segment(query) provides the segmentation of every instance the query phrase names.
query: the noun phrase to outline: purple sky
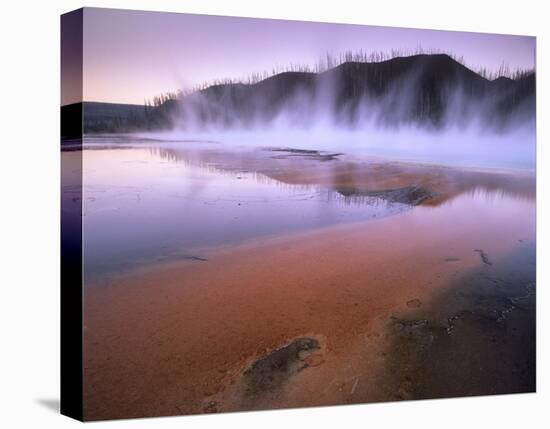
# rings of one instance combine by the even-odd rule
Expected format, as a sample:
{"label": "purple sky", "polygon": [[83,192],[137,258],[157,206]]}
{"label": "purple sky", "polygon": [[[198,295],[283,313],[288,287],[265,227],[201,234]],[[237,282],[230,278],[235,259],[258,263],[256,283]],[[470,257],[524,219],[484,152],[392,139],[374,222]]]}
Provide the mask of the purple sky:
{"label": "purple sky", "polygon": [[420,45],[425,50],[435,49],[452,52],[474,68],[485,67],[496,71],[504,62],[511,67],[533,68],[535,59],[535,37],[410,29],[342,24],[334,24],[167,13],[85,8],[84,15],[84,100],[143,104],[144,100],[164,92],[192,87],[205,81],[220,78],[240,78],[254,72],[270,71],[275,67],[296,63],[313,65],[328,52],[336,55],[347,50],[386,51],[397,49],[413,50]]}

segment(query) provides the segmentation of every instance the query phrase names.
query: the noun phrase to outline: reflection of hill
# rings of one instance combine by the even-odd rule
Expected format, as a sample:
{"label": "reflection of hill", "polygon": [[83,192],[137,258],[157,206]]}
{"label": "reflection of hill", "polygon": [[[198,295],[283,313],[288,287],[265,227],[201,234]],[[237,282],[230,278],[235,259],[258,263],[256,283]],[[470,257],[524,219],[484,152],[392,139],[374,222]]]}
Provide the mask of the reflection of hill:
{"label": "reflection of hill", "polygon": [[313,159],[283,158],[276,156],[270,151],[259,150],[240,152],[228,152],[217,149],[183,148],[153,146],[150,150],[155,154],[170,162],[180,162],[193,166],[215,170],[216,172],[238,176],[244,171],[253,174],[254,180],[275,180],[281,183],[294,185],[313,186],[331,189],[345,199],[357,201],[383,197],[383,192],[389,192],[387,200],[397,191],[410,188],[418,192],[429,194],[430,198],[420,198],[417,203],[430,206],[438,205],[466,192],[485,192],[495,194],[501,193],[509,197],[533,200],[535,196],[535,178],[532,173],[465,169],[440,166],[406,163],[363,160],[346,160],[344,156],[338,160],[326,162]]}

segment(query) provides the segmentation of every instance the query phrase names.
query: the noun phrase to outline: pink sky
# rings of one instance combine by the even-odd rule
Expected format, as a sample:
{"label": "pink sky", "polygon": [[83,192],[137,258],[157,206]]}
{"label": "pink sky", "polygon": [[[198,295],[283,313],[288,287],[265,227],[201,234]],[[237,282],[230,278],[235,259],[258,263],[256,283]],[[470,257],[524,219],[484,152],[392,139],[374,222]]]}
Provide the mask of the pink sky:
{"label": "pink sky", "polygon": [[91,8],[84,8],[84,100],[142,104],[144,100],[164,92],[193,87],[205,81],[220,78],[238,78],[293,63],[313,65],[328,52],[338,54],[346,50],[381,51],[389,52],[393,49],[413,50],[419,46],[426,50],[436,49],[453,53],[475,68],[484,67],[496,71],[504,63],[513,68],[533,68],[535,63],[535,37],[410,29],[357,25],[259,19]]}

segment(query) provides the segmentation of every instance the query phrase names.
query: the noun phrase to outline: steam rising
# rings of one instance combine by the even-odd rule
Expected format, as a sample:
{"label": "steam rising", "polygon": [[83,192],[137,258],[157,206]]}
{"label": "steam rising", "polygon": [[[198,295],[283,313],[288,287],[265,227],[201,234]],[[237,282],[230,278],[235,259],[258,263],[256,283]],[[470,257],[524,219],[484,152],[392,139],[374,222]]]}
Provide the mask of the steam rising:
{"label": "steam rising", "polygon": [[289,72],[279,74],[252,84],[235,83],[215,85],[187,95],[178,100],[171,114],[174,135],[184,138],[217,140],[230,146],[280,146],[376,155],[440,163],[527,168],[535,166],[535,117],[534,74],[518,76],[516,80],[503,77],[493,80],[486,79],[446,55],[418,55],[376,63],[347,62],[321,73]]}

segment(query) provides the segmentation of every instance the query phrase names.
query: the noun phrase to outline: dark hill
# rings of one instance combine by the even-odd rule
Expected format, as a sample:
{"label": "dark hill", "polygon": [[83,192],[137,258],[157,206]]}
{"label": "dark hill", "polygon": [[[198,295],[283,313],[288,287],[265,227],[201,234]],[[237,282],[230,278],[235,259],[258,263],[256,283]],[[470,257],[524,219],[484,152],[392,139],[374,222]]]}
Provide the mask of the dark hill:
{"label": "dark hill", "polygon": [[515,80],[503,77],[490,81],[445,54],[402,57],[375,63],[347,62],[321,73],[287,72],[275,75],[254,84],[229,84],[215,85],[175,100],[170,100],[148,111],[143,106],[111,105],[103,107],[90,103],[84,105],[84,132],[101,132],[122,130],[166,128],[175,125],[185,128],[266,126],[276,120],[296,126],[307,126],[319,121],[331,121],[339,125],[355,127],[369,120],[385,127],[410,123],[435,129],[453,123],[464,124],[474,120],[499,129],[517,125],[515,119],[523,122],[535,117],[535,77],[534,73]]}
{"label": "dark hill", "polygon": [[127,128],[129,129],[138,128],[146,122],[146,114],[144,105],[123,104],[92,102],[83,102],[83,120],[85,132],[91,133],[96,132],[116,132],[121,129]]}
{"label": "dark hill", "polygon": [[85,133],[111,133],[137,130],[146,128],[147,122],[147,114],[145,106],[140,105],[94,102],[84,102],[61,106],[61,134],[63,140],[69,140],[81,135],[83,129]]}

